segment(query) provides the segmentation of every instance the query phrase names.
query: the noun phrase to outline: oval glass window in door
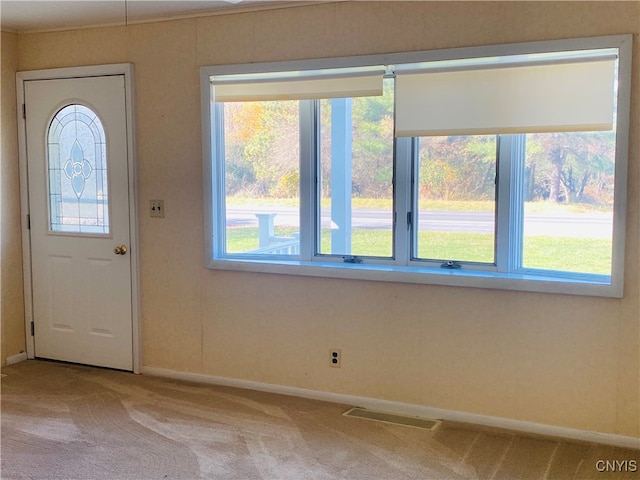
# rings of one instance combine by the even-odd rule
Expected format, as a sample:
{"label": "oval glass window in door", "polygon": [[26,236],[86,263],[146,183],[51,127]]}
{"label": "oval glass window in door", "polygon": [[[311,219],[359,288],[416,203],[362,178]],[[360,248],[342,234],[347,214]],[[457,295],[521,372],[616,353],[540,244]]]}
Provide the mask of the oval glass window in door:
{"label": "oval glass window in door", "polygon": [[48,140],[49,227],[49,231],[82,234],[108,235],[110,231],[109,226],[109,211],[106,144],[104,128],[97,114],[87,106],[76,104],[63,107],[54,117],[49,127]]}

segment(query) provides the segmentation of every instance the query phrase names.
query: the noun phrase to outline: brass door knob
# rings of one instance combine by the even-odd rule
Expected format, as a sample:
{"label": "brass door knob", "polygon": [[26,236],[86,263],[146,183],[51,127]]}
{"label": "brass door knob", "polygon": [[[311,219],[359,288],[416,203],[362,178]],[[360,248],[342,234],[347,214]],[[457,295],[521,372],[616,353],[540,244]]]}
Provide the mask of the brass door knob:
{"label": "brass door knob", "polygon": [[127,252],[127,246],[123,244],[120,245],[114,248],[114,253],[117,255],[125,255]]}

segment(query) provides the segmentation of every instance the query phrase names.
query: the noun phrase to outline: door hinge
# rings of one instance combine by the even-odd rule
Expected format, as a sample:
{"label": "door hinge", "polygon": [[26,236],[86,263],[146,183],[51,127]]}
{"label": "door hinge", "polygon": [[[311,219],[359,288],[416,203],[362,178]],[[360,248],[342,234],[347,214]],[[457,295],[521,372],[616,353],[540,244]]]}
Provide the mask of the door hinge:
{"label": "door hinge", "polygon": [[22,105],[22,109],[23,119],[26,119],[26,104],[23,103]]}
{"label": "door hinge", "polygon": [[34,336],[35,334],[35,328],[33,320],[31,323],[31,336]]}
{"label": "door hinge", "polygon": [[30,214],[27,214],[26,217],[27,225],[27,229],[29,229],[29,231],[31,227],[30,220]]}

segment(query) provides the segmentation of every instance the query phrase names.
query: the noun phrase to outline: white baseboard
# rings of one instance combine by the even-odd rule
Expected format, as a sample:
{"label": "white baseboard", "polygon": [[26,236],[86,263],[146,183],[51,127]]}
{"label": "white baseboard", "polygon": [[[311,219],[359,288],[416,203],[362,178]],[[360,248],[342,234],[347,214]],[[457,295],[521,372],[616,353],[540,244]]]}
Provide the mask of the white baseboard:
{"label": "white baseboard", "polygon": [[413,404],[322,391],[215,376],[177,371],[154,367],[143,366],[141,370],[142,374],[215,385],[226,386],[293,396],[377,410],[391,413],[458,422],[517,431],[525,433],[597,443],[626,448],[640,449],[640,438],[568,428],[498,417],[488,416],[459,411],[443,409]]}
{"label": "white baseboard", "polygon": [[7,366],[19,363],[28,359],[27,354],[26,352],[21,352],[21,353],[11,356],[7,357],[6,362]]}

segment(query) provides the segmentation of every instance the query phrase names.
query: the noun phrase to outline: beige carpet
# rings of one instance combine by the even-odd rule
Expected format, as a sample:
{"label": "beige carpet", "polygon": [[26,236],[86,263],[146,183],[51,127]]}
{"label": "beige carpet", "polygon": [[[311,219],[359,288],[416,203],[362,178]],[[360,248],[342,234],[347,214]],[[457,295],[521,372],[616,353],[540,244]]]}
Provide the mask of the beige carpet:
{"label": "beige carpet", "polygon": [[3,479],[297,479],[573,479],[638,478],[638,473],[598,473],[596,460],[640,460],[638,451],[494,431],[445,422],[435,432],[341,416],[348,406],[251,391],[154,378],[102,369],[38,361],[28,361],[3,369],[1,388],[1,454]]}

